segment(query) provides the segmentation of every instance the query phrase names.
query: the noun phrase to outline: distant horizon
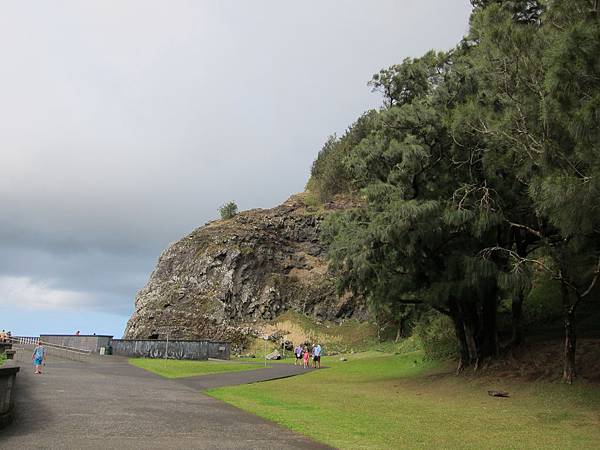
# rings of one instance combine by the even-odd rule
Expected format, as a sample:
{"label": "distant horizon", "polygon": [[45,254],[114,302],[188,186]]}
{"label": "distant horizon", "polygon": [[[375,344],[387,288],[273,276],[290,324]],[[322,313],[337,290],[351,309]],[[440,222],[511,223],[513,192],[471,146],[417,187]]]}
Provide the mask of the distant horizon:
{"label": "distant horizon", "polygon": [[[128,317],[114,315],[113,317],[104,313],[95,313],[101,315],[101,321],[109,326],[97,327],[94,322],[99,318],[93,316],[89,319],[80,321],[83,326],[79,328],[71,326],[72,322],[72,314],[68,314],[64,319],[59,316],[65,316],[64,312],[60,311],[49,313],[49,319],[44,326],[26,325],[27,317],[21,317],[21,325],[13,329],[9,327],[4,329],[11,332],[12,336],[26,336],[37,337],[43,334],[54,334],[75,335],[78,330],[81,335],[108,335],[117,338],[122,338]],[[114,327],[110,327],[111,322],[115,323]],[[123,330],[119,331],[121,325]],[[80,314],[84,316],[88,314]],[[17,315],[17,323],[19,318]]]}

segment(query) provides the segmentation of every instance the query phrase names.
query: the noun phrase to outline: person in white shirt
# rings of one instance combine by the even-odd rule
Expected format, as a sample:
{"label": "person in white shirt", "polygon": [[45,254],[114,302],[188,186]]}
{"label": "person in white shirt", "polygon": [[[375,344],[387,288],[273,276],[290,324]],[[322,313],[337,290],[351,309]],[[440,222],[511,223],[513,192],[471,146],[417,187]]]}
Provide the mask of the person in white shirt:
{"label": "person in white shirt", "polygon": [[321,352],[322,351],[321,347],[318,343],[313,347],[312,351],[313,361],[313,368],[320,368]]}

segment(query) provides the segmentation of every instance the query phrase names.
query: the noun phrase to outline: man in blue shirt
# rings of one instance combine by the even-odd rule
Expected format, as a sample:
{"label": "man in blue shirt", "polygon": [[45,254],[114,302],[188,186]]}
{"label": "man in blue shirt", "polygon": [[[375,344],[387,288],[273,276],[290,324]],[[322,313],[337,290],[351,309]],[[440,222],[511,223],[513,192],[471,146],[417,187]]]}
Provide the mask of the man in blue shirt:
{"label": "man in blue shirt", "polygon": [[319,369],[320,368],[321,350],[321,346],[317,343],[316,343],[312,350],[313,362],[313,368],[317,368],[317,364]]}

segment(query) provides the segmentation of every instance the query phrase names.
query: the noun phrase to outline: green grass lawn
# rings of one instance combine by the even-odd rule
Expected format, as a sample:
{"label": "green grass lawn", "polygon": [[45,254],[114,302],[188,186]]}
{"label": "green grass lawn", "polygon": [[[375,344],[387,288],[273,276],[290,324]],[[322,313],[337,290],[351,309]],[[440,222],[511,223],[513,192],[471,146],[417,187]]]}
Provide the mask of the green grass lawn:
{"label": "green grass lawn", "polygon": [[217,361],[201,361],[179,360],[149,359],[150,358],[130,358],[129,363],[135,366],[152,372],[167,378],[175,378],[214,374],[228,372],[232,372],[252,370],[264,368],[264,364],[256,364],[240,363],[225,361],[221,362]]}
{"label": "green grass lawn", "polygon": [[[367,352],[348,356],[349,362],[340,362],[338,357],[324,358],[324,364],[331,367],[301,376],[264,383],[213,389],[210,395],[320,441],[342,449],[433,448],[450,449],[597,449],[600,442],[600,387],[590,385],[567,386],[562,384],[513,382],[488,378],[454,377],[449,366],[423,361],[420,353],[400,355],[383,355],[379,352]],[[502,389],[510,392],[511,398],[489,397],[487,389]]]}

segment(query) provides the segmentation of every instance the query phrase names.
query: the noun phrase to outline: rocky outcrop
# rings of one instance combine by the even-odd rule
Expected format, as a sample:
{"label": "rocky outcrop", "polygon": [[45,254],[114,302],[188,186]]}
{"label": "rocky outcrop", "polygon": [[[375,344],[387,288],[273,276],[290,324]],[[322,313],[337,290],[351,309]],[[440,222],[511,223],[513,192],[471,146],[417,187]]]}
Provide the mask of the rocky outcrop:
{"label": "rocky outcrop", "polygon": [[319,224],[328,210],[346,206],[334,203],[329,204],[320,212],[313,211],[305,204],[303,195],[296,195],[276,208],[265,210],[259,209],[242,212],[231,219],[210,222],[172,245],[163,252],[146,286],[138,293],[135,303],[135,311],[128,322],[125,334],[125,338],[164,338],[168,334],[170,338],[206,338],[235,340],[239,335],[251,333],[254,324],[270,320],[289,309],[312,317],[318,320],[339,320],[350,317],[362,317],[365,313],[362,303],[351,295],[340,297],[336,294],[334,278],[328,273],[325,257],[326,249],[319,239]]}

